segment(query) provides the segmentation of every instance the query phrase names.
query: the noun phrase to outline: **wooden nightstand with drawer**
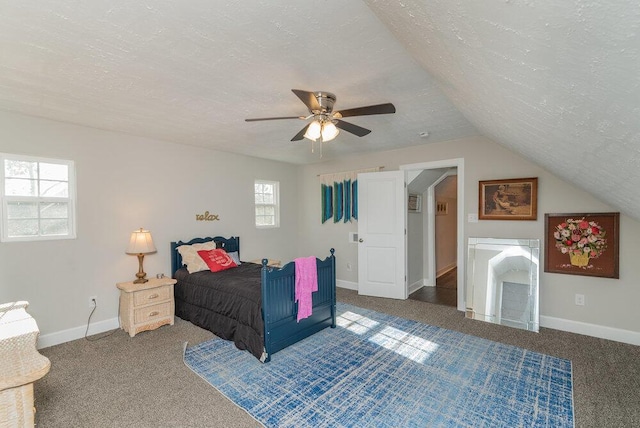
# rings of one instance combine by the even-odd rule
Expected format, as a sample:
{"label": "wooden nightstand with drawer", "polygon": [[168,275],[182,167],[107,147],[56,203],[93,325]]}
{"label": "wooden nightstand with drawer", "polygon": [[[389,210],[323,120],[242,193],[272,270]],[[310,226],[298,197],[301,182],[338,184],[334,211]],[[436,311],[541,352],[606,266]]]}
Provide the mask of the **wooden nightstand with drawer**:
{"label": "wooden nightstand with drawer", "polygon": [[131,282],[118,283],[117,286],[120,291],[120,326],[133,338],[138,332],[153,330],[161,326],[174,324],[174,311],[175,307],[173,287],[177,280],[169,278],[150,278],[146,283],[138,284]]}

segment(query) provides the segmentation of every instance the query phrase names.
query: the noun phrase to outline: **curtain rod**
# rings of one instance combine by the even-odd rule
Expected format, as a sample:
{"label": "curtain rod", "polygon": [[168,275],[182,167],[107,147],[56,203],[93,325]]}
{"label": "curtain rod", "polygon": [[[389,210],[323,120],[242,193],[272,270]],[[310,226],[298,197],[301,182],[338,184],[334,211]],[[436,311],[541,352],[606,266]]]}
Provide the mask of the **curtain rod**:
{"label": "curtain rod", "polygon": [[[346,174],[354,172],[367,170],[370,169],[375,168],[377,167],[373,167],[371,168],[364,168],[356,170],[330,173],[317,174],[317,177],[320,177],[325,175],[329,175]],[[385,166],[378,166],[377,168],[381,170],[385,168]]]}

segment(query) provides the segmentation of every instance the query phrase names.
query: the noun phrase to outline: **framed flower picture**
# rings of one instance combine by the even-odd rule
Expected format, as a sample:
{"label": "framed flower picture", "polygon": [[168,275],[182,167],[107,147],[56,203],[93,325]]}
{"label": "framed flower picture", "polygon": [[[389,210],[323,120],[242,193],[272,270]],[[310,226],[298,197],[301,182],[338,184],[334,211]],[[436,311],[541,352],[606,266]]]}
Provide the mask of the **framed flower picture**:
{"label": "framed flower picture", "polygon": [[544,268],[545,272],[593,276],[609,278],[619,278],[619,213],[581,213],[559,214],[545,214],[545,257]]}

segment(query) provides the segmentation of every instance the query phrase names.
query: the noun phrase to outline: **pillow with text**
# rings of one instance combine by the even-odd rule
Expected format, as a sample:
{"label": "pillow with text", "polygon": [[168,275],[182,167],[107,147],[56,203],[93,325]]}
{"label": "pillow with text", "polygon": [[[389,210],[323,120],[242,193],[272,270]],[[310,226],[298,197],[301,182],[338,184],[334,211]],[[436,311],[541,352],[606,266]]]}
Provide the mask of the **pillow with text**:
{"label": "pillow with text", "polygon": [[198,255],[202,258],[212,272],[217,272],[237,267],[237,265],[227,252],[221,249],[213,249],[211,250],[204,250],[198,251]]}

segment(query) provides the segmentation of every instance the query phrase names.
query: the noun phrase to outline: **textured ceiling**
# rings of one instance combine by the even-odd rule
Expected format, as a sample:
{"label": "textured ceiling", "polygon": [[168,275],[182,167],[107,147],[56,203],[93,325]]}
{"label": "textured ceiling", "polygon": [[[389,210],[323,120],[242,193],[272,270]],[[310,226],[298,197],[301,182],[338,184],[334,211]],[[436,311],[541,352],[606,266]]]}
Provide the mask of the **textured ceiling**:
{"label": "textured ceiling", "polygon": [[[188,144],[297,163],[310,163],[360,151],[381,150],[475,135],[477,131],[438,89],[436,83],[411,57],[364,3],[357,1],[292,2],[288,1],[122,1],[6,1],[1,1],[0,20],[0,108],[70,122]],[[388,102],[396,104],[397,114],[348,118],[350,122],[372,130],[368,136],[360,138],[342,131],[333,144],[326,144],[322,153],[312,153],[308,139],[294,144],[290,140],[307,123],[297,120],[246,123],[243,119],[251,117],[307,115],[307,107],[291,92],[292,88],[313,91],[328,91],[337,95],[336,110]],[[430,134],[426,141],[418,135],[425,131]]]}
{"label": "textured ceiling", "polygon": [[396,38],[437,82],[439,87],[481,134],[518,153],[636,219],[640,218],[640,4],[635,0],[584,1],[560,2],[556,0],[494,2],[432,0],[395,2],[368,1],[372,9]]}
{"label": "textured ceiling", "polygon": [[[628,215],[640,218],[640,65],[640,6],[631,0],[557,2],[508,0],[491,2],[434,0],[426,1],[338,1],[307,2],[273,1],[155,1],[95,0],[88,2],[53,0],[0,0],[0,109],[175,142],[302,164],[368,151],[384,150],[483,134],[593,194]],[[336,110],[391,101],[396,106],[397,114],[348,118],[353,123],[373,130],[362,139],[342,131],[335,141],[324,145],[323,158],[305,141],[294,143],[289,141],[306,123],[295,120],[246,123],[248,117],[305,115],[307,109],[289,89],[331,91],[337,95]],[[428,131],[426,140],[418,135]]]}

